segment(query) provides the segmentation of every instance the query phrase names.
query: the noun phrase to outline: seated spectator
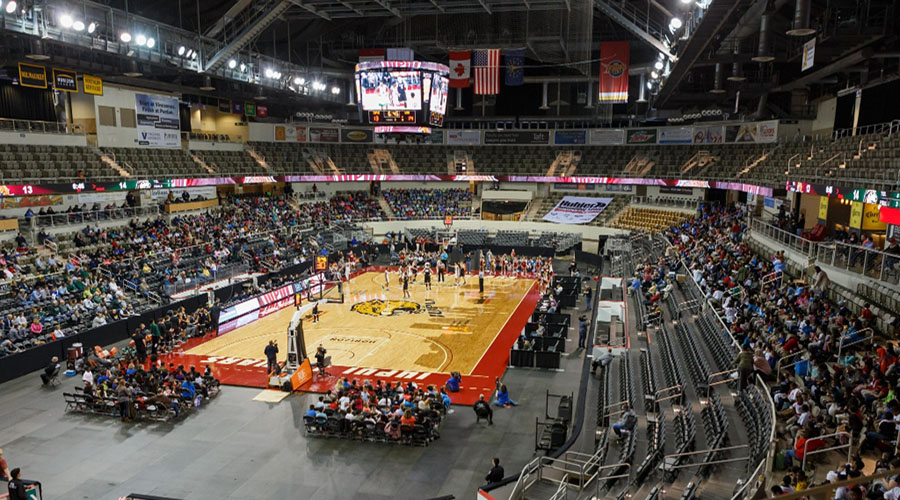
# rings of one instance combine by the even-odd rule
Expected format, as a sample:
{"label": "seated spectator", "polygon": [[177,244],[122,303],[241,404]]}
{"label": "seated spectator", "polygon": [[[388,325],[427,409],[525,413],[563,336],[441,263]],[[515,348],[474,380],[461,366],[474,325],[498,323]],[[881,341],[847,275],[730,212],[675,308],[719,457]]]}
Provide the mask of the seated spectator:
{"label": "seated spectator", "polygon": [[54,356],[51,360],[49,364],[44,370],[42,374],[40,375],[44,386],[45,385],[49,384],[52,379],[59,373],[60,367],[59,361],[58,357]]}
{"label": "seated spectator", "polygon": [[623,407],[622,413],[618,421],[612,425],[613,430],[618,438],[622,437],[624,433],[631,433],[636,425],[637,423],[637,418],[633,410],[629,404],[625,404]]}
{"label": "seated spectator", "polygon": [[502,383],[497,391],[495,405],[506,408],[513,406],[517,406],[519,404],[509,398],[508,389],[506,385]]}
{"label": "seated spectator", "polygon": [[459,372],[451,372],[451,377],[446,381],[445,387],[448,392],[459,392],[460,388],[461,380],[462,382]]}
{"label": "seated spectator", "polygon": [[474,404],[473,408],[478,418],[487,418],[489,425],[493,425],[492,416],[493,418],[493,411],[489,404],[485,401],[483,393],[479,395],[479,400]]}

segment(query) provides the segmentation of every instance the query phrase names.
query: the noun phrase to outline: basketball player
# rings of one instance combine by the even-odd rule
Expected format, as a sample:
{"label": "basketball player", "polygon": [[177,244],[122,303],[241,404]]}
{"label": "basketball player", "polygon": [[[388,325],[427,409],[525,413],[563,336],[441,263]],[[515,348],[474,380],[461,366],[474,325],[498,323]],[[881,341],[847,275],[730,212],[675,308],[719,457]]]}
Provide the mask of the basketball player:
{"label": "basketball player", "polygon": [[409,290],[409,281],[410,279],[409,274],[403,275],[402,282],[403,294],[403,298],[410,298],[411,296]]}
{"label": "basketball player", "polygon": [[384,274],[385,282],[384,289],[389,292],[390,279],[389,275],[390,273],[389,269],[385,268]]}
{"label": "basketball player", "polygon": [[319,319],[319,315],[318,302],[316,302],[312,310],[313,323],[318,323]]}
{"label": "basketball player", "polygon": [[426,290],[431,290],[431,272],[430,263],[426,262],[424,269],[424,284]]}
{"label": "basketball player", "polygon": [[479,293],[483,295],[484,291],[484,280],[485,272],[483,267],[479,272]]}
{"label": "basketball player", "polygon": [[438,283],[443,283],[444,281],[444,277],[445,265],[443,261],[442,260],[438,260],[437,265],[437,279]]}

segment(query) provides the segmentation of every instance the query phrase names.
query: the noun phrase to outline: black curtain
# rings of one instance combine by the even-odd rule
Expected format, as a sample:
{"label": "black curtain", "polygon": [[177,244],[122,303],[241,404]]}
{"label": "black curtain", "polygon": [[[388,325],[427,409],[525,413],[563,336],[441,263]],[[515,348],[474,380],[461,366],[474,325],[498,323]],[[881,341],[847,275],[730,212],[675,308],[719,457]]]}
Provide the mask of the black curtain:
{"label": "black curtain", "polygon": [[863,90],[860,105],[860,112],[858,125],[862,126],[889,122],[900,117],[900,100],[895,98],[900,90],[900,80],[894,80],[894,81],[868,88]]}
{"label": "black curtain", "polygon": [[4,80],[0,85],[0,117],[14,119],[48,121],[53,122],[57,121],[52,92],[48,90],[31,88],[13,84]]}
{"label": "black curtain", "polygon": [[180,103],[179,108],[179,115],[181,131],[184,132],[192,132],[191,123],[191,109],[190,104],[184,103]]}
{"label": "black curtain", "polygon": [[855,94],[851,93],[837,98],[834,125],[834,130],[852,128],[855,102]]}

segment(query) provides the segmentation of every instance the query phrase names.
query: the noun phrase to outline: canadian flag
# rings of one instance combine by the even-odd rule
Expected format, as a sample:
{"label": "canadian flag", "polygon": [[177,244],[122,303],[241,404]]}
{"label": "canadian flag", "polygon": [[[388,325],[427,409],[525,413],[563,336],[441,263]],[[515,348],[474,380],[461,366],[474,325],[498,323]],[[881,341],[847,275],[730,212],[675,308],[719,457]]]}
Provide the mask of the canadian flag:
{"label": "canadian flag", "polygon": [[449,51],[450,85],[451,88],[465,88],[469,86],[471,59],[471,51],[467,50],[463,51]]}

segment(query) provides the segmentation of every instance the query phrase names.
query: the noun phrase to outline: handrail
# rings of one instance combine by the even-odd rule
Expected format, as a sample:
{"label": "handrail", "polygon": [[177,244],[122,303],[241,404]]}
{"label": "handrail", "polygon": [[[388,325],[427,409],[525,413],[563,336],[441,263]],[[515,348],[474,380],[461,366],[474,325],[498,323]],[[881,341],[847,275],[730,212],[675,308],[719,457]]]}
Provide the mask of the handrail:
{"label": "handrail", "polygon": [[[802,464],[802,468],[805,470],[806,461],[808,456],[829,451],[845,448],[847,448],[847,462],[850,462],[852,447],[852,441],[853,437],[850,433],[843,431],[839,431],[834,433],[822,436],[818,436],[808,439],[804,444],[804,454]],[[847,444],[818,449],[807,453],[807,448],[811,440],[819,439],[823,440],[829,437],[837,437],[843,435],[849,438]]]}
{"label": "handrail", "polygon": [[749,226],[752,231],[758,231],[764,236],[774,240],[802,253],[809,257],[814,256],[817,242],[808,239],[775,226],[757,218],[749,218]]}
{"label": "handrail", "polygon": [[[844,346],[849,346],[857,344],[863,342],[867,340],[871,342],[874,338],[874,331],[871,327],[867,327],[855,332],[850,333],[841,336],[839,340],[837,358],[840,363],[842,351]],[[844,342],[845,339],[850,338],[851,335],[857,335],[866,332],[869,334],[864,337],[846,344]]]}
{"label": "handrail", "polygon": [[9,130],[44,133],[58,133],[76,135],[85,135],[85,131],[83,127],[77,124],[72,126],[71,130],[66,122],[57,122],[37,120],[28,120],[18,119],[0,118],[0,131]]}
{"label": "handrail", "polygon": [[785,360],[808,354],[808,350],[804,349],[804,350],[793,353],[783,357],[778,360],[777,369],[776,379],[776,383],[780,382],[780,378],[782,370],[795,366],[801,362],[807,360],[801,358],[786,365],[784,364]]}
{"label": "handrail", "polygon": [[[776,418],[775,404],[768,387],[758,374],[755,377],[755,383],[768,401],[768,405],[770,416],[770,420],[772,423],[768,440],[770,450],[766,457],[760,461],[756,468],[748,477],[748,481],[731,497],[731,500],[739,500],[747,489],[752,484],[756,484],[755,490],[760,486],[764,486],[765,481],[765,477],[762,473],[763,468],[768,466],[767,465],[774,456],[772,451],[773,443],[775,442],[776,428],[775,424]],[[750,480],[755,477],[758,479],[755,482]]]}
{"label": "handrail", "polygon": [[155,205],[128,207],[119,207],[110,209],[90,210],[86,210],[82,212],[59,212],[54,214],[44,215],[40,215],[36,214],[29,217],[22,216],[32,227],[52,227],[58,225],[65,225],[125,219],[132,217],[142,217],[146,216],[159,215],[160,211],[159,206]]}
{"label": "handrail", "polygon": [[[537,457],[524,466],[522,472],[512,490],[510,495],[509,500],[519,500],[524,492],[530,485],[537,481],[536,479],[530,483],[526,484],[528,480],[540,467],[539,463],[542,457]],[[521,492],[519,491],[521,487]]]}
{"label": "handrail", "polygon": [[568,488],[569,474],[565,474],[560,482],[556,491],[550,498],[549,500],[563,500],[567,498]]}
{"label": "handrail", "polygon": [[[900,269],[895,268],[900,261],[900,255],[890,253],[877,249],[873,249],[841,242],[832,241],[818,244],[815,258],[817,262],[829,265],[845,271],[881,281],[900,285]],[[861,270],[855,270],[861,260]],[[887,276],[886,272],[893,272],[892,276]]]}

